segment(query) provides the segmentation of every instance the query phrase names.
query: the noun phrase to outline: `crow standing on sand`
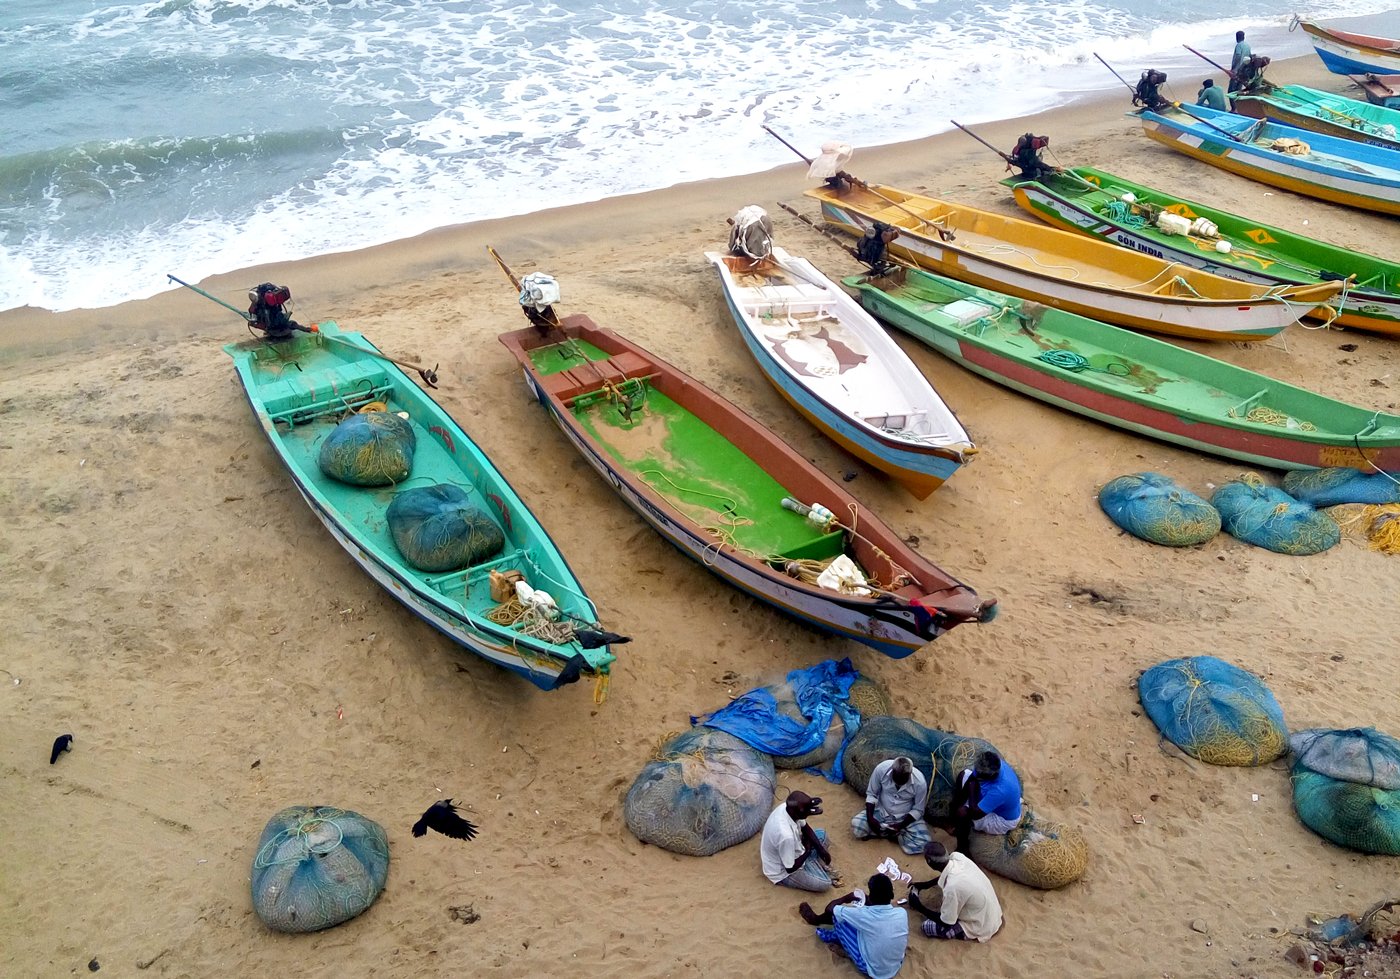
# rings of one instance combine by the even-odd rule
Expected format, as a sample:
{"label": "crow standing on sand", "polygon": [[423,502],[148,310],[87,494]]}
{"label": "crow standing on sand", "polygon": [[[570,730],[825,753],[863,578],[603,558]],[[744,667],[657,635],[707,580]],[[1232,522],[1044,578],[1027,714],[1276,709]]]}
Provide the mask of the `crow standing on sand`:
{"label": "crow standing on sand", "polygon": [[430,828],[453,839],[471,840],[477,835],[478,829],[473,823],[457,815],[457,807],[450,798],[436,802],[425,811],[422,816],[412,827],[412,834],[416,837],[423,837]]}
{"label": "crow standing on sand", "polygon": [[54,764],[62,753],[70,751],[73,738],[73,734],[64,734],[55,739],[51,752],[50,765]]}

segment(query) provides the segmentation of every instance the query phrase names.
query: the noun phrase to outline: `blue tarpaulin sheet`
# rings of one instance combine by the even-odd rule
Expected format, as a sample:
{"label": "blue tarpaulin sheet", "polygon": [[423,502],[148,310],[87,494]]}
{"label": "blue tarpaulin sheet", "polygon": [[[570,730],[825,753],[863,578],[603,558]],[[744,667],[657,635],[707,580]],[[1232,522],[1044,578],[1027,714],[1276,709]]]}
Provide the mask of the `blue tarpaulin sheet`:
{"label": "blue tarpaulin sheet", "polygon": [[709,714],[691,718],[692,724],[712,727],[731,734],[757,749],[771,755],[794,756],[814,750],[824,742],[832,717],[839,714],[845,725],[845,740],[834,758],[830,771],[819,771],[828,780],[839,783],[843,780],[842,761],[846,741],[860,728],[860,715],[849,703],[850,687],[860,676],[848,658],[838,661],[828,660],[808,668],[791,671],[785,678],[793,690],[799,710],[808,721],[796,720],[779,712],[775,698],[768,690],[760,688],[745,693],[724,707]]}

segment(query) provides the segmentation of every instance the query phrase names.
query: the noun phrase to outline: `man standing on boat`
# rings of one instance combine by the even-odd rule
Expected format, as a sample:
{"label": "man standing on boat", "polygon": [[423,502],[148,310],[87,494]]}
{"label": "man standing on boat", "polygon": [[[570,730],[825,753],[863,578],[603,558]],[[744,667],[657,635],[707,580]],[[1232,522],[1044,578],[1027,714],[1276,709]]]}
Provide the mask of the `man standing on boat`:
{"label": "man standing on boat", "polygon": [[1245,34],[1244,30],[1238,30],[1235,36],[1236,42],[1232,56],[1230,71],[1231,80],[1229,84],[1229,91],[1233,92],[1241,88],[1241,79],[1240,72],[1246,62],[1250,57],[1252,52],[1250,46],[1245,40]]}
{"label": "man standing on boat", "polygon": [[831,888],[830,855],[825,843],[826,833],[807,825],[807,819],[822,813],[820,798],[814,798],[799,790],[788,793],[786,801],[775,808],[766,821],[761,838],[760,853],[763,872],[773,883],[814,892],[822,892]]}
{"label": "man standing on boat", "polygon": [[1221,111],[1230,111],[1225,94],[1219,87],[1214,84],[1213,79],[1207,78],[1202,84],[1197,96],[1195,104],[1199,106],[1206,106]]}
{"label": "man standing on boat", "polygon": [[854,817],[851,824],[854,835],[861,839],[884,838],[896,841],[906,854],[919,854],[931,839],[924,814],[928,793],[928,781],[913,765],[911,759],[902,756],[879,763],[873,771],[868,782],[865,808]]}

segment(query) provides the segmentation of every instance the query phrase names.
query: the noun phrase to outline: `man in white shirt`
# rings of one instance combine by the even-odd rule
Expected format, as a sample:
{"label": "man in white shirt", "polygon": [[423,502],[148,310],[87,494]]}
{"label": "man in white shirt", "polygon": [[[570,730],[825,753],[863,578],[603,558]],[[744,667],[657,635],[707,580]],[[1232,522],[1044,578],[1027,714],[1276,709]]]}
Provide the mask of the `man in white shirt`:
{"label": "man in white shirt", "polygon": [[810,827],[807,823],[808,818],[822,813],[820,798],[814,798],[799,790],[788,793],[786,801],[775,808],[766,821],[761,838],[760,853],[763,872],[773,883],[814,892],[824,892],[832,887],[829,865],[830,859],[824,831]]}
{"label": "man in white shirt", "polygon": [[[940,873],[937,878],[911,884],[908,907],[928,917],[921,927],[925,937],[949,940],[973,940],[985,942],[995,935],[1002,925],[1002,912],[991,883],[986,874],[967,857],[958,852],[948,853],[945,847],[934,841],[926,846],[924,853],[927,864]],[[921,903],[920,892],[936,884],[942,890],[941,906],[936,911]]]}
{"label": "man in white shirt", "polygon": [[865,808],[852,819],[852,831],[859,839],[886,838],[897,841],[906,854],[920,854],[930,839],[930,832],[924,817],[928,791],[927,780],[907,756],[883,761],[875,767],[868,782]]}

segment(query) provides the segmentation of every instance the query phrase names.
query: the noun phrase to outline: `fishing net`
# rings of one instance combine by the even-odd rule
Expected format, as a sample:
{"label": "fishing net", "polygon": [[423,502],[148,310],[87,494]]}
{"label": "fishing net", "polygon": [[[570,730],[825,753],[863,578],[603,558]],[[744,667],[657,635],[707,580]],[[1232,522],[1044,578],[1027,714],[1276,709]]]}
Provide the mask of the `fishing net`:
{"label": "fishing net", "polygon": [[935,822],[946,821],[951,815],[953,793],[958,775],[965,769],[970,768],[980,752],[998,750],[987,741],[930,729],[907,718],[887,716],[874,718],[864,724],[848,744],[845,753],[847,784],[864,796],[870,776],[876,766],[886,760],[901,756],[909,757],[928,781],[929,793],[925,812],[928,819]]}
{"label": "fishing net", "polygon": [[1296,500],[1282,490],[1267,484],[1256,474],[1249,473],[1222,486],[1212,496],[1211,502],[1220,513],[1223,529],[1237,539],[1280,553],[1295,555],[1309,555],[1327,550],[1340,542],[1340,531],[1336,523],[1309,504]]}
{"label": "fishing net", "polygon": [[251,876],[252,904],[258,916],[268,927],[281,932],[309,932],[327,928],[355,917],[369,907],[383,890],[387,879],[389,852],[386,834],[377,823],[355,812],[329,807],[294,806],[281,810],[270,819],[260,838]]}
{"label": "fishing net", "polygon": [[1136,537],[1159,544],[1178,547],[1202,544],[1216,535],[1221,528],[1221,517],[1214,507],[1204,499],[1178,486],[1169,478],[1157,473],[1145,472],[1117,477],[1103,486],[1098,497],[1101,508],[1116,525]]}
{"label": "fishing net", "polygon": [[695,727],[665,742],[652,762],[647,764],[629,789],[622,808],[627,828],[639,839],[672,852],[703,857],[748,840],[761,829],[772,809],[777,780],[771,758],[730,734],[707,727]]}
{"label": "fishing net", "polygon": [[1296,470],[1285,473],[1282,480],[1282,488],[1293,497],[1318,508],[1350,503],[1365,504],[1379,504],[1400,503],[1400,481],[1384,472],[1366,472],[1353,468],[1342,468]]}
{"label": "fishing net", "polygon": [[1306,729],[1294,732],[1290,738],[1290,746],[1296,757],[1295,764],[1313,772],[1335,779],[1353,782],[1389,790],[1400,790],[1400,740],[1372,728]]}
{"label": "fishing net", "polygon": [[1400,792],[1365,784],[1332,778],[1310,770],[1300,763],[1294,765],[1292,776],[1295,809],[1301,821],[1313,831],[1336,844],[1365,853],[1400,855]]}
{"label": "fishing net", "polygon": [[1146,712],[1166,738],[1190,755],[1210,764],[1233,766],[1256,766],[1273,761],[1288,751],[1288,737],[1281,708],[1273,694],[1257,676],[1213,656],[1196,656],[1165,661],[1143,672],[1139,680],[1139,696]]}
{"label": "fishing net", "polygon": [[409,489],[396,494],[387,509],[387,520],[394,543],[404,558],[417,569],[428,572],[450,571],[476,564],[502,551],[505,541],[503,531],[486,511],[471,503],[469,495],[453,484],[436,484],[432,486]]}
{"label": "fishing net", "polygon": [[1086,871],[1088,860],[1087,841],[1080,831],[1064,824],[1042,818],[1025,805],[1023,818],[1017,827],[1006,835],[990,835],[974,831],[969,842],[970,858],[980,867],[1022,884],[1041,889],[1056,889],[1080,879]]}
{"label": "fishing net", "polygon": [[407,478],[411,470],[416,443],[416,436],[409,422],[392,412],[376,411],[351,415],[339,423],[322,442],[318,460],[321,472],[339,482],[360,486],[382,486],[400,482]]}
{"label": "fishing net", "polygon": [[1342,504],[1327,508],[1326,514],[1338,524],[1341,533],[1347,536],[1364,540],[1371,549],[1388,554],[1400,554],[1400,503],[1386,504]]}

